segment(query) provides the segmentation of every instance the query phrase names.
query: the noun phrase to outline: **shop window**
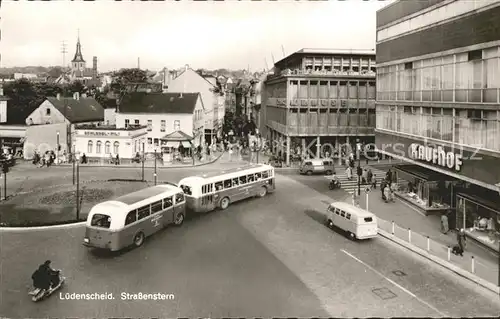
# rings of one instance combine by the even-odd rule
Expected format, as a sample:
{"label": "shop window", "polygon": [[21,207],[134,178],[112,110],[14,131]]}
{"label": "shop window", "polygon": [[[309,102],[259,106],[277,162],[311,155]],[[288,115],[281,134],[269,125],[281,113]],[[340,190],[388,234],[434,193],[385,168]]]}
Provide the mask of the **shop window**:
{"label": "shop window", "polygon": [[111,148],[110,150],[111,144],[108,140],[106,143],[105,141],[105,154],[110,154],[111,152]]}
{"label": "shop window", "polygon": [[114,143],[113,147],[113,151],[115,154],[119,154],[119,142],[117,141],[115,142]]}
{"label": "shop window", "polygon": [[88,141],[87,153],[91,154],[93,151],[93,143],[92,141]]}
{"label": "shop window", "polygon": [[101,141],[97,141],[96,146],[96,153],[99,154],[100,154],[102,150],[101,151],[102,146],[102,142]]}

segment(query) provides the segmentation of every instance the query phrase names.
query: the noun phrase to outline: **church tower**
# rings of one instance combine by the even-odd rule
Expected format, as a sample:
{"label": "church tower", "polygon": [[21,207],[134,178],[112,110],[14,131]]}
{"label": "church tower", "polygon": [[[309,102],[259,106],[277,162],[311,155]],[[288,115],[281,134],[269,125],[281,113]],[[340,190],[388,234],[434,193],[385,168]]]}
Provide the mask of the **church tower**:
{"label": "church tower", "polygon": [[71,61],[72,65],[72,71],[78,71],[76,70],[83,71],[86,69],[86,63],[83,57],[81,50],[81,47],[79,35],[78,33],[78,38],[76,46],[76,51],[73,60]]}

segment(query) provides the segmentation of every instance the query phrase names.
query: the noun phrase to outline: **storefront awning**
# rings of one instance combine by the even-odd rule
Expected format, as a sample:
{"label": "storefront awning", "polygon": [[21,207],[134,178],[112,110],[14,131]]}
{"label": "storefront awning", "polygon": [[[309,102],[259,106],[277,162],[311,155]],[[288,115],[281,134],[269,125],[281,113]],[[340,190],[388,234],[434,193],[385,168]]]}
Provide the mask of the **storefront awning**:
{"label": "storefront awning", "polygon": [[184,141],[181,142],[181,143],[184,148],[191,148],[191,146],[190,142]]}
{"label": "storefront awning", "polygon": [[179,146],[179,142],[177,141],[167,141],[165,146],[167,147],[171,147],[176,148]]}
{"label": "storefront awning", "polygon": [[451,181],[455,180],[454,178],[434,171],[428,169],[417,165],[407,164],[409,165],[398,165],[394,166],[395,169],[409,174],[424,180],[429,181],[433,181],[444,180]]}

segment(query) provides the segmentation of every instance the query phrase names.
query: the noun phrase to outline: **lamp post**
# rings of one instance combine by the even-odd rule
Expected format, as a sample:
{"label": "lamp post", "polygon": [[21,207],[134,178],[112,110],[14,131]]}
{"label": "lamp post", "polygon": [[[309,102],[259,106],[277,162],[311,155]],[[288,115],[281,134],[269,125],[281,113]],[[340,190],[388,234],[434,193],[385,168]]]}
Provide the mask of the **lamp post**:
{"label": "lamp post", "polygon": [[59,164],[59,149],[60,139],[60,135],[59,131],[57,131],[57,135],[56,150],[56,164]]}
{"label": "lamp post", "polygon": [[142,166],[142,180],[144,183],[145,178],[144,173],[145,157],[145,144],[143,141],[142,146],[142,156],[140,160],[141,160]]}
{"label": "lamp post", "polygon": [[76,220],[79,221],[80,213],[80,209],[79,182],[79,163],[80,155],[78,151],[75,155],[76,167]]}
{"label": "lamp post", "polygon": [[154,149],[154,184],[156,187],[157,183],[157,151],[158,150]]}
{"label": "lamp post", "polygon": [[358,163],[357,169],[358,181],[358,196],[360,196],[361,192],[360,188],[361,186],[361,178],[362,172],[360,164],[361,142],[360,144],[359,139],[356,139],[356,147]]}
{"label": "lamp post", "polygon": [[[498,285],[500,288],[500,240],[499,242],[499,246],[498,263]],[[500,183],[498,183],[494,186],[496,186],[499,194],[500,196]],[[464,223],[464,227],[465,229],[465,225]],[[499,292],[500,294],[500,291]]]}
{"label": "lamp post", "polygon": [[72,158],[72,162],[73,174],[72,173],[73,180],[72,178],[73,182],[73,185],[75,185],[75,181],[76,163],[77,159],[76,158],[75,148],[73,147]]}

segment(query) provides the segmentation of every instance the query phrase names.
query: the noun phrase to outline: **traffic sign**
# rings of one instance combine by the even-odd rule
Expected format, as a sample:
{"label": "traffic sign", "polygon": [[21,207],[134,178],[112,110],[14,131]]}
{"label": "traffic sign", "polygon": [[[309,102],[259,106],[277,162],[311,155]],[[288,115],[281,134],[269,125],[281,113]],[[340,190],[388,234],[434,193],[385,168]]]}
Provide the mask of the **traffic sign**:
{"label": "traffic sign", "polygon": [[365,188],[365,192],[368,193],[372,190],[371,189],[369,185],[368,187]]}

